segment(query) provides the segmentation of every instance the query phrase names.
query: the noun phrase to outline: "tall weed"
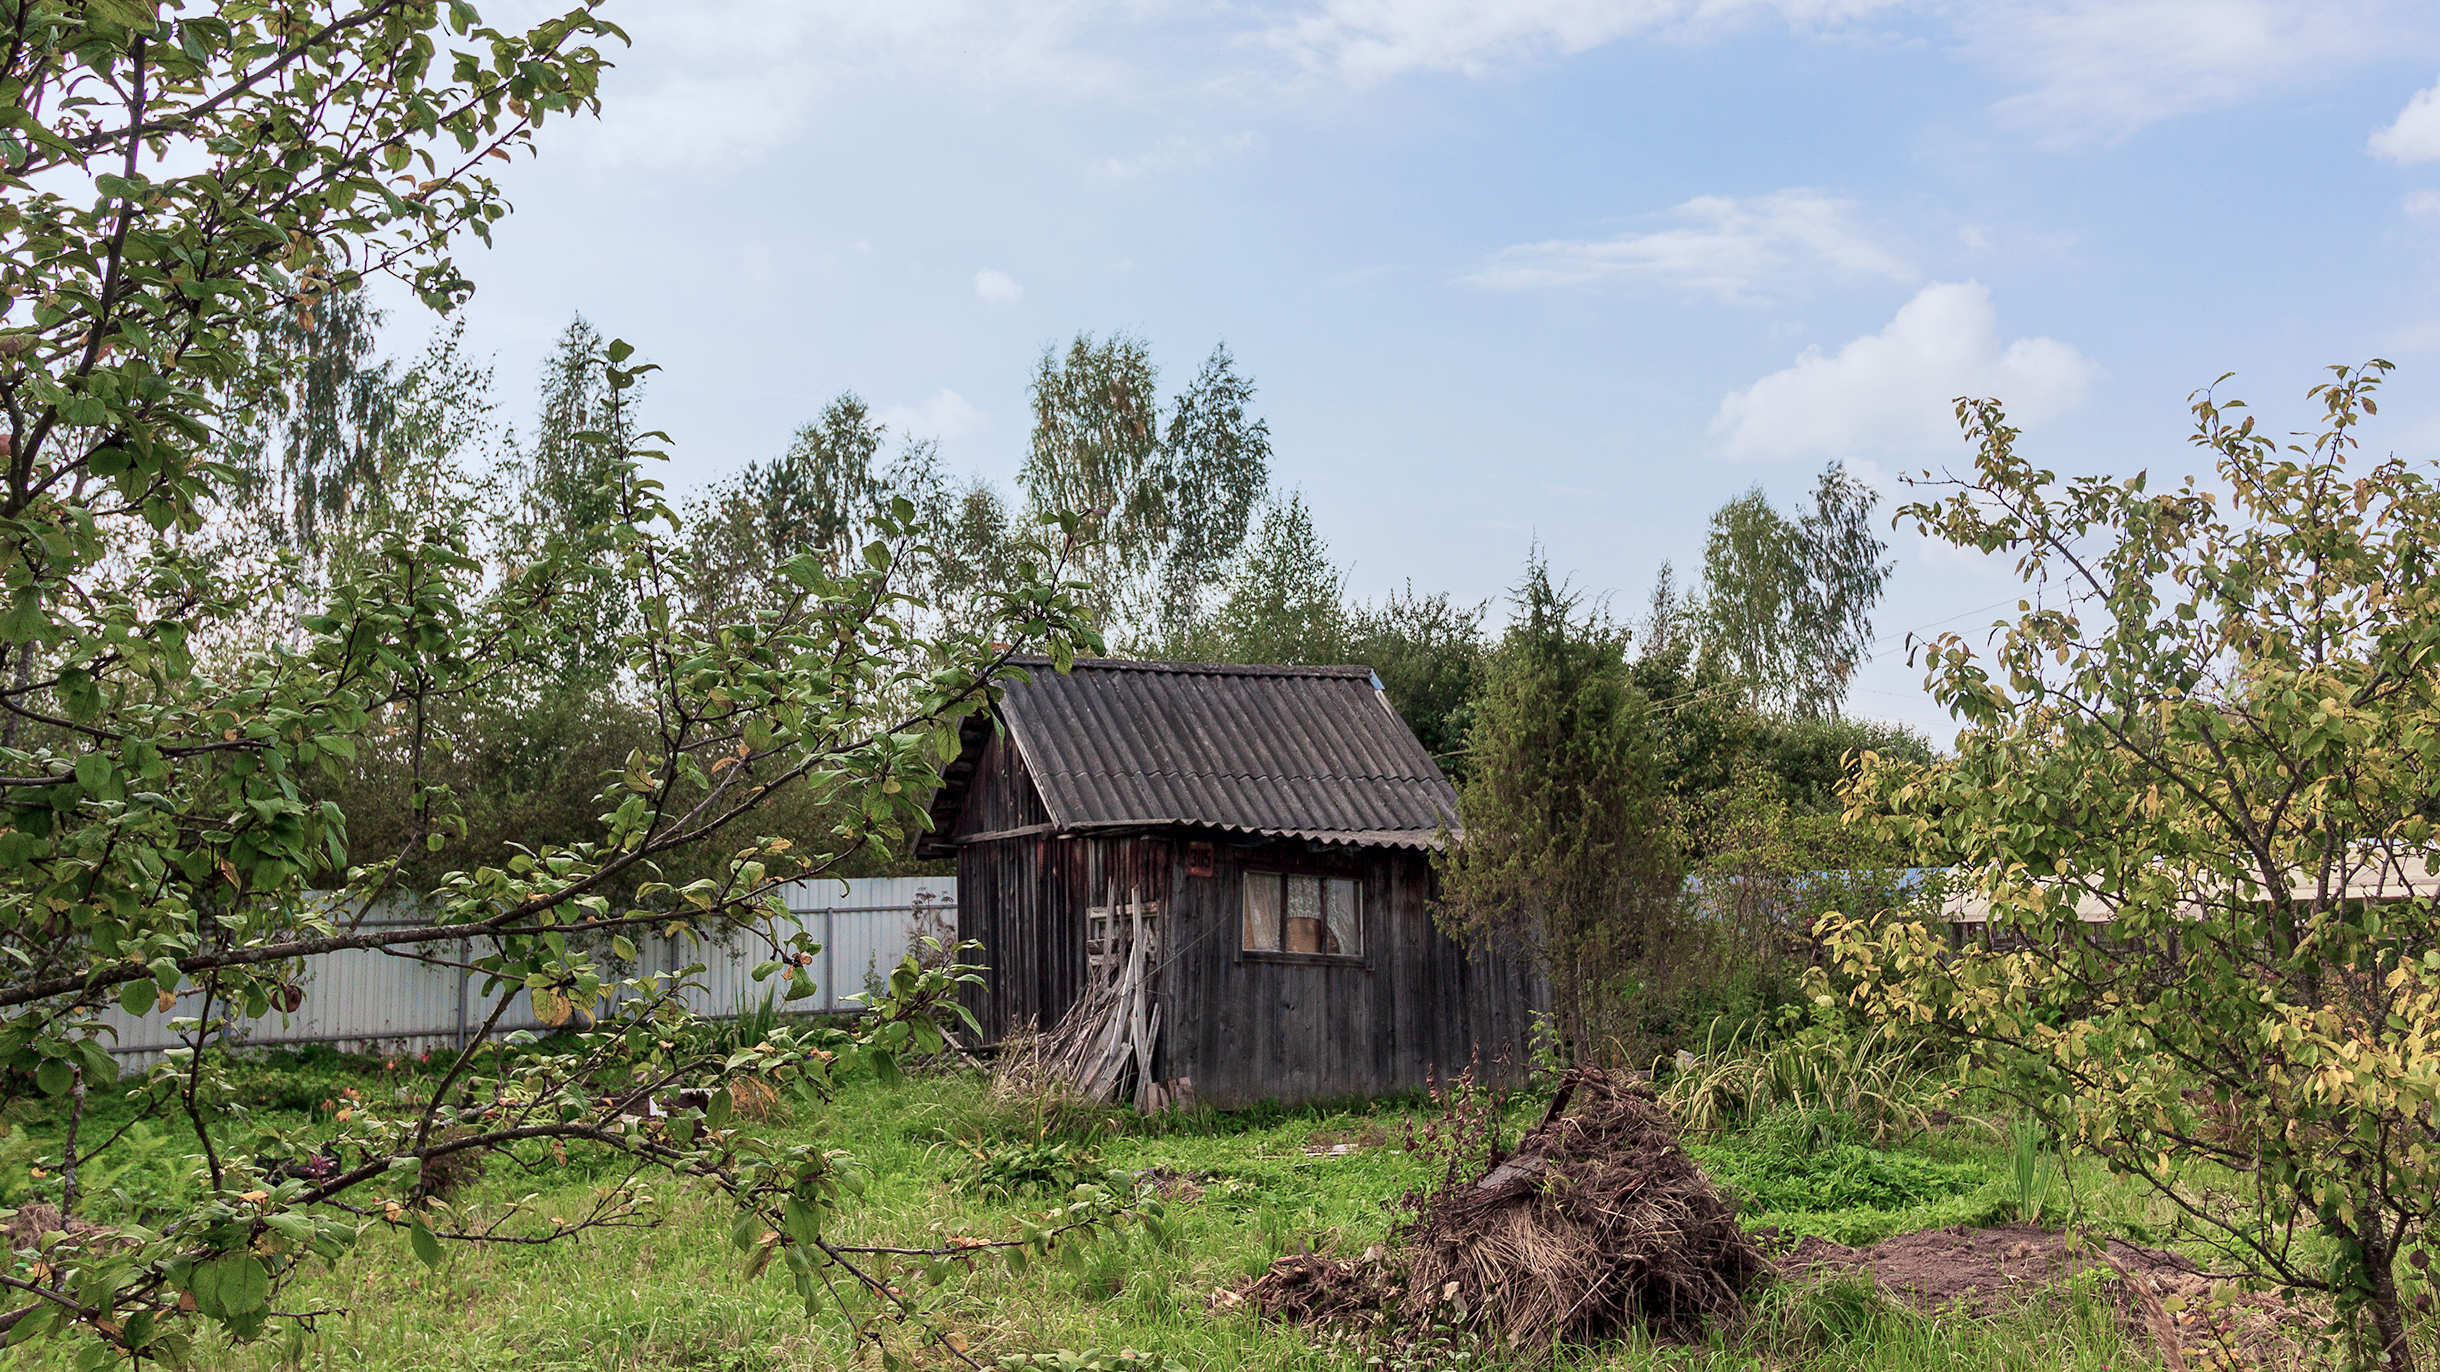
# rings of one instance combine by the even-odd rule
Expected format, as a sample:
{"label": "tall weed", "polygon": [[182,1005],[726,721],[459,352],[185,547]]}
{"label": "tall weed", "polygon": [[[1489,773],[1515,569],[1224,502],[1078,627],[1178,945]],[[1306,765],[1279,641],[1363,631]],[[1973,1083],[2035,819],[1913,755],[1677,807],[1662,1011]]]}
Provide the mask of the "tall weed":
{"label": "tall weed", "polygon": [[1063,1138],[1082,1145],[1121,1132],[1131,1110],[1111,1102],[1092,1099],[1081,1092],[1046,1059],[1045,1038],[1030,1021],[1004,1035],[993,1062],[987,1106],[981,1117],[960,1121],[961,1126],[944,1132],[954,1134],[995,1135],[1041,1143]]}
{"label": "tall weed", "polygon": [[1714,1134],[1747,1127],[1769,1113],[1784,1110],[1843,1112],[1859,1121],[1876,1144],[1927,1128],[1931,1108],[1943,1092],[1942,1069],[1920,1042],[1899,1038],[1882,1024],[1854,1034],[1834,1025],[1817,1025],[1777,1043],[1757,1044],[1751,1024],[1737,1028],[1722,1039],[1711,1035],[1702,1054],[1682,1054],[1663,1096],[1684,1129]]}
{"label": "tall weed", "polygon": [[2038,1223],[2049,1198],[2051,1169],[2044,1165],[2043,1156],[2049,1142],[2047,1133],[2040,1121],[2029,1113],[2020,1113],[2013,1122],[2010,1133],[2012,1172],[2015,1185],[2017,1220],[2029,1224]]}
{"label": "tall weed", "polygon": [[764,1041],[791,1016],[781,1009],[776,987],[764,990],[758,1001],[741,989],[729,1017],[701,1021],[701,1032],[709,1049],[723,1054],[732,1054],[749,1049]]}

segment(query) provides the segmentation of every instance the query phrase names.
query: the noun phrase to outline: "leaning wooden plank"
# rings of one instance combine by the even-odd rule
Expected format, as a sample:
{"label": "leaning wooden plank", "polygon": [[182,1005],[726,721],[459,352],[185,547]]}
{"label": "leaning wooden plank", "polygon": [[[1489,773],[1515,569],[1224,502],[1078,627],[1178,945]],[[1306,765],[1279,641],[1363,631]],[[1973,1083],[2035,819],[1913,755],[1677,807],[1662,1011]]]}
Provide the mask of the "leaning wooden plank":
{"label": "leaning wooden plank", "polygon": [[1111,1099],[1115,1091],[1118,1077],[1131,1052],[1126,1036],[1127,1020],[1126,1002],[1123,997],[1109,1009],[1102,1034],[1097,1036],[1093,1052],[1084,1059],[1089,1066],[1078,1078],[1079,1089],[1091,1099]]}
{"label": "leaning wooden plank", "polygon": [[1095,1049],[1088,1060],[1097,1062],[1118,1051],[1126,1038],[1131,1014],[1130,1001],[1136,991],[1139,964],[1131,960],[1124,966],[1116,992],[1105,1012],[1106,1017],[1101,1031],[1096,1037]]}
{"label": "leaning wooden plank", "polygon": [[1135,1106],[1140,1111],[1157,1109],[1159,1089],[1152,1076],[1152,1056],[1161,1023],[1161,1009],[1156,1003],[1151,1009],[1143,1033],[1138,1036],[1134,1045],[1137,1089],[1135,1095]]}

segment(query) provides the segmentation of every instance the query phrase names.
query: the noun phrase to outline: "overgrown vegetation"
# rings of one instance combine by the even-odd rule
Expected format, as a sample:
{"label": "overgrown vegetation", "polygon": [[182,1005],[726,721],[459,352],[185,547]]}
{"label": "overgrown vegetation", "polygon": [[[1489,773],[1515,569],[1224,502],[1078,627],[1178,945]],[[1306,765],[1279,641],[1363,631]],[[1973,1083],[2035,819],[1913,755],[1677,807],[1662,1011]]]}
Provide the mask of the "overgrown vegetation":
{"label": "overgrown vegetation", "polygon": [[[2413,1368],[2407,1313],[2435,1300],[2430,1244],[2440,1181],[2440,894],[2432,886],[2435,715],[2431,671],[2440,618],[2431,563],[2440,539],[2440,498],[2429,465],[2393,457],[2356,468],[2353,454],[2388,364],[2375,361],[2313,389],[2320,430],[2291,445],[2272,439],[2235,401],[2196,395],[2194,444],[2216,462],[2219,486],[2150,491],[2144,478],[2062,480],[2028,461],[1995,402],[1961,402],[1958,415],[1979,448],[1974,469],[1904,509],[1926,532],[1983,552],[2011,549],[2038,592],[1988,652],[1952,635],[1931,645],[1928,685],[1970,725],[1955,757],[1929,764],[1868,757],[1850,810],[1878,833],[1926,844],[1990,908],[1992,937],[1959,947],[1932,921],[1857,909],[1823,926],[1855,1005],[1964,1057],[1976,1082],[2014,1097],[2053,1136],[2149,1186],[2222,1247],[2219,1261],[2294,1291],[2326,1293],[2356,1361]],[[2256,1180],[2233,1190],[2211,1184],[2225,1168]]]}
{"label": "overgrown vegetation", "polygon": [[[840,1212],[834,1241],[852,1245],[920,1232],[982,1237],[1014,1234],[1064,1197],[984,1191],[964,1179],[955,1134],[1011,1159],[1046,1142],[1066,1145],[1164,1196],[1161,1219],[1014,1266],[1005,1256],[954,1267],[940,1292],[971,1353],[987,1367],[1010,1355],[1117,1359],[1126,1351],[1192,1368],[1340,1369],[1509,1365],[1499,1348],[1455,1337],[1402,1353],[1371,1337],[1333,1339],[1210,1305],[1213,1295],[1298,1252],[1357,1260],[1400,1220],[1396,1199],[1437,1179],[1445,1156],[1404,1150],[1404,1138],[1448,1129],[1450,1109],[1417,1100],[1355,1106],[1143,1117],[1121,1112],[1045,1138],[1031,1113],[992,1099],[987,1078],[951,1073],[908,1077],[893,1087],[859,1075],[830,1103],[797,1096],[775,1142],[815,1142],[846,1157],[863,1204]],[[740,1281],[726,1242],[731,1212],[684,1183],[657,1197],[658,1227],[593,1231],[574,1247],[488,1246],[453,1252],[438,1269],[421,1263],[405,1233],[377,1233],[336,1259],[305,1264],[285,1298],[327,1307],[323,1347],[372,1372],[449,1366],[534,1372],[691,1368],[744,1372],[808,1372],[847,1361],[855,1335],[838,1311],[807,1319],[785,1280]],[[1638,1333],[1605,1345],[1562,1349],[1552,1365],[1589,1372],[1651,1365],[1909,1369],[1969,1365],[2005,1369],[2145,1368],[2157,1355],[2101,1286],[2071,1282],[2023,1296],[1989,1319],[1919,1313],[1894,1293],[1848,1279],[1819,1287],[1763,1287],[1743,1323],[1674,1345]],[[1859,1244],[1936,1223],[2006,1218],[2014,1199],[2004,1116],[1874,1146],[1859,1125],[1816,1116],[1774,1120],[1696,1147],[1702,1163],[1731,1186],[1768,1185],[1785,1209],[1745,1215],[1747,1223]],[[536,1214],[576,1214],[611,1177],[556,1161],[539,1145],[518,1154],[525,1164],[481,1178],[454,1203],[484,1215],[531,1195]],[[2087,1217],[2165,1229],[2167,1216],[2087,1162],[2069,1159],[2058,1184],[2079,1194]],[[396,1091],[428,1068],[317,1055],[300,1065],[347,1099]],[[213,1337],[197,1347],[197,1362],[247,1372],[285,1368],[290,1355],[277,1341],[232,1345]],[[1848,1169],[1811,1186],[1786,1165],[1811,1130],[1861,1152]],[[1897,1178],[1878,1194],[1899,1199],[1913,1186],[1978,1188],[1910,1208],[1832,1208],[1855,1196],[1854,1175]],[[1542,1116],[1544,1100],[1520,1095],[1490,1115],[1509,1144]],[[0,1352],[8,1372],[52,1365],[39,1347]],[[266,1112],[330,1136],[330,1111]],[[61,1120],[56,1109],[33,1124],[52,1139]],[[1368,1137],[1379,1139],[1333,1155],[1327,1148]]]}
{"label": "overgrown vegetation", "polygon": [[[1018,650],[1064,662],[1102,646],[1064,570],[1082,545],[1073,515],[1014,539],[1006,577],[971,591],[989,623],[951,627],[919,598],[918,512],[902,498],[875,512],[853,557],[781,550],[762,599],[690,624],[703,592],[631,401],[650,370],[624,341],[572,337],[524,467],[514,519],[498,519],[503,478],[411,404],[439,374],[347,379],[317,340],[372,271],[398,274],[441,309],[467,294],[448,251],[507,210],[483,167],[532,146],[536,124],[594,110],[600,39],[623,36],[584,6],[519,33],[488,29],[467,3],[174,7],[99,2],[0,15],[9,132],[0,141],[0,295],[28,310],[1,332],[0,580],[8,587],[0,721],[0,1054],[27,1191],[10,1228],[0,1338],[59,1365],[190,1364],[213,1341],[302,1338],[319,1307],[289,1299],[309,1268],[388,1233],[436,1269],[455,1246],[544,1246],[658,1222],[671,1184],[726,1198],[735,1264],[784,1274],[803,1310],[836,1309],[873,1344],[885,1323],[955,1360],[957,1340],[923,1297],[945,1265],[1131,1219],[1138,1199],[1104,1189],[1071,1199],[1036,1232],[960,1246],[932,1236],[845,1248],[829,1236],[853,1197],[853,1166],[811,1139],[781,1141],[780,1092],[819,1102],[848,1074],[940,1050],[971,968],[908,956],[858,1022],[780,1024],[747,1046],[700,1034],[683,998],[689,974],[634,976],[636,934],[739,937],[768,951],[756,978],[795,1000],[813,992],[810,940],[779,925],[778,886],[903,849],[958,735]],[[304,973],[338,955],[373,952],[465,969],[478,996],[466,1045],[378,1093],[354,1084],[304,1116],[247,1104],[242,1069],[213,1051],[226,1030],[297,1008]],[[138,1080],[121,1080],[102,1009],[162,1016],[174,1046]],[[497,1175],[570,1169],[592,1188],[563,1207],[479,1196]],[[537,741],[501,723],[565,702],[567,727]],[[550,1043],[492,1030],[520,1002],[557,1031]],[[29,1099],[56,1125],[27,1157]],[[465,849],[492,799],[512,820]],[[413,896],[411,920],[368,920],[395,895]],[[461,743],[508,753],[456,767]],[[605,700],[635,727],[595,730]]]}
{"label": "overgrown vegetation", "polygon": [[[0,1367],[588,1366],[1446,1367],[1508,1364],[2115,1367],[2148,1359],[2092,1279],[2038,1283],[1993,1318],[1930,1314],[1866,1283],[1770,1281],[1749,1238],[1857,1245],[1946,1225],[2068,1225],[2236,1260],[2317,1304],[2349,1358],[2410,1370],[2433,1343],[2430,1232],[2440,1188],[2440,935],[2430,883],[2439,494],[2415,464],[2347,465],[2386,363],[2336,373],[2317,440],[2283,449],[2208,394],[2195,415],[2230,498],[2035,470],[1994,402],[1963,403],[1976,471],[1901,514],[1962,547],[2014,550],[2046,591],[1987,659],[1953,636],[1932,646],[1934,689],[1970,726],[1955,754],[1840,712],[1889,572],[1871,493],[1833,465],[1792,515],[1753,490],[1714,514],[1698,587],[1663,575],[1635,625],[1531,558],[1506,618],[1427,590],[1358,603],[1302,495],[1275,487],[1254,385],[1223,346],[1166,399],[1145,341],[1080,335],[1034,368],[1032,445],[1011,499],[841,393],[779,453],[671,506],[638,402],[653,368],[579,317],[549,359],[530,430],[512,431],[450,330],[407,363],[380,360],[365,279],[388,272],[443,309],[471,290],[449,253],[507,210],[483,167],[532,147],[537,124],[593,110],[610,26],[588,4],[519,33],[486,28],[464,3],[170,6],[90,0],[3,17],[0,306],[0,457],[0,1090]],[[1546,1100],[1439,1082],[1420,1100],[1142,1116],[1049,1089],[1017,1041],[986,1083],[946,1044],[965,967],[948,929],[869,985],[862,1018],[799,1019],[815,950],[768,919],[789,878],[899,869],[940,767],[1015,655],[1111,652],[1242,661],[1366,663],[1462,796],[1440,871],[1446,928],[1531,948],[1559,1006],[1536,1059]],[[290,1009],[314,960],[370,949],[474,972],[491,1015],[465,1048],[406,1059],[222,1052],[223,1030]],[[762,941],[766,992],[718,1023],[688,1013],[677,978],[634,975],[636,932]],[[1283,1255],[1291,1278],[1355,1278],[1331,1333],[1258,1322],[1234,1297]],[[182,1045],[124,1081],[98,1015],[163,1014]],[[1988,936],[1966,945],[1928,913],[1949,892],[1928,863],[1992,906]],[[487,1036],[523,1000],[554,1033]],[[397,896],[418,922],[362,920]]]}

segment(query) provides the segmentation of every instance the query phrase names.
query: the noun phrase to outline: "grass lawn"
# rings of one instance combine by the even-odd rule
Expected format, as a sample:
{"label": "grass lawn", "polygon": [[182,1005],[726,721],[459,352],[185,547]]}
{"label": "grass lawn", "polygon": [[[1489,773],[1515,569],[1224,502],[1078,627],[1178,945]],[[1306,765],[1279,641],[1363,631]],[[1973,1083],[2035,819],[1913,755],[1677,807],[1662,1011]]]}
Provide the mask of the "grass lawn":
{"label": "grass lawn", "polygon": [[[348,1368],[480,1372],[557,1369],[826,1369],[848,1364],[853,1351],[833,1317],[808,1317],[784,1279],[745,1280],[726,1233],[731,1212],[701,1188],[680,1184],[656,1193],[664,1223],[539,1247],[454,1248],[438,1270],[414,1260],[404,1235],[377,1231],[337,1264],[313,1266],[279,1298],[281,1309],[322,1311],[318,1341],[199,1348],[200,1366],[227,1369]],[[1166,1234],[1135,1227],[1019,1276],[995,1262],[944,1287],[942,1308],[982,1357],[1063,1347],[1156,1350],[1197,1368],[1371,1368],[1370,1351],[1206,1308],[1211,1292],[1298,1248],[1356,1253],[1390,1229],[1400,1195],[1437,1177],[1438,1163],[1399,1150],[1414,1110],[1383,1105],[1364,1115],[1313,1111],[1201,1117],[1187,1131],[1102,1138],[1101,1158],[1122,1169],[1165,1168],[1197,1178],[1201,1196],[1171,1204]],[[1917,1316],[1854,1284],[1766,1294],[1749,1326],[1701,1346],[1619,1346],[1570,1354],[1559,1365],[1572,1368],[1681,1367],[2131,1369],[2156,1363],[2149,1346],[2120,1334],[2106,1298],[2085,1283],[2003,1317]],[[952,1179],[962,1157],[943,1133],[1018,1135],[1024,1123],[993,1112],[979,1077],[856,1083],[831,1107],[796,1104],[784,1132],[822,1135],[860,1160],[869,1184],[847,1211],[848,1242],[1004,1232],[1026,1203],[987,1199]],[[1759,1144],[1697,1146],[1708,1167],[1749,1193],[1769,1192],[1752,1221],[1859,1243],[1907,1229],[2013,1213],[2017,1192],[2007,1147],[1993,1132],[1961,1128],[1907,1150],[1846,1153],[1816,1137],[1792,1152],[1822,1176],[1779,1176]],[[498,1160],[463,1201],[491,1207],[531,1194],[541,1214],[572,1213],[590,1196],[592,1180],[549,1165],[529,1174]],[[1332,1157],[1307,1156],[1311,1135],[1366,1136],[1389,1140]],[[45,1366],[50,1350],[0,1352],[4,1372]],[[1789,1210],[1811,1188],[1821,1207]],[[2149,1213],[2120,1195],[2138,1225]]]}

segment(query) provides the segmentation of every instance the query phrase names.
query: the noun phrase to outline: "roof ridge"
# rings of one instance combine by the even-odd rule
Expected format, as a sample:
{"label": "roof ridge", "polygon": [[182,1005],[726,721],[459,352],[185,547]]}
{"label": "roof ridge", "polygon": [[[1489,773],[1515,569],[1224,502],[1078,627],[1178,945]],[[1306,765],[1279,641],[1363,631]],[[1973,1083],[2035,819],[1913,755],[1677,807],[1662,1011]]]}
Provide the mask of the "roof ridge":
{"label": "roof ridge", "polygon": [[[1305,665],[1246,664],[1077,657],[1071,670],[1105,670],[1153,672],[1196,675],[1310,677],[1371,680],[1375,669],[1361,664]],[[1030,668],[1053,666],[1049,658],[1037,656],[1011,656],[1008,664]]]}
{"label": "roof ridge", "polygon": [[1410,771],[1351,771],[1347,770],[1281,771],[1262,771],[1218,768],[1202,769],[1173,768],[1116,769],[1080,766],[1049,769],[1052,774],[1101,778],[1118,777],[1219,778],[1243,780],[1265,780],[1277,778],[1332,781],[1383,780],[1406,781],[1437,781],[1445,779],[1437,769],[1429,773]]}

